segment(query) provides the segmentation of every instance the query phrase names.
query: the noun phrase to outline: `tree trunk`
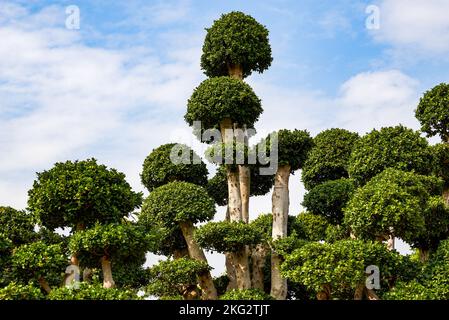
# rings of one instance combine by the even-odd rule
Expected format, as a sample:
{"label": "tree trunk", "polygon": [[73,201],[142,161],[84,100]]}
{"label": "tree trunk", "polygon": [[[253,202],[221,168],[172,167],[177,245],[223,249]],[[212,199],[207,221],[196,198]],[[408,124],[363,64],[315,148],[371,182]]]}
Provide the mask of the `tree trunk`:
{"label": "tree trunk", "polygon": [[249,223],[249,209],[250,187],[250,168],[247,166],[239,165],[239,184],[241,196],[242,212],[242,219],[245,223]]}
{"label": "tree trunk", "polygon": [[318,294],[316,295],[318,300],[330,300],[331,298],[331,289],[329,284],[324,284],[326,285],[322,285],[322,290],[316,293]]}
{"label": "tree trunk", "polygon": [[51,291],[52,290],[47,281],[43,276],[40,276],[38,279],[38,281],[40,285],[45,291],[48,295]]}
{"label": "tree trunk", "polygon": [[362,300],[364,295],[365,289],[366,287],[364,283],[361,283],[356,287],[354,295],[354,300]]}
{"label": "tree trunk", "polygon": [[[70,258],[70,261],[72,265],[75,265],[79,267],[79,260],[77,256],[78,255],[74,253]],[[75,231],[81,231],[85,229],[85,227],[83,223],[77,223],[75,227]]]}
{"label": "tree trunk", "polygon": [[[272,199],[272,212],[273,218],[272,239],[275,240],[281,238],[285,238],[287,235],[287,228],[289,205],[289,187],[288,187],[291,168],[289,165],[279,166],[275,176],[275,181]],[[271,264],[271,295],[278,300],[285,300],[287,295],[287,280],[282,277],[280,273],[280,267],[282,262],[282,258],[276,252],[272,251]]]}
{"label": "tree trunk", "polygon": [[446,205],[449,206],[449,189],[448,187],[444,187],[442,197],[443,195],[443,200]]}
{"label": "tree trunk", "polygon": [[387,242],[387,246],[388,250],[392,251],[393,250],[395,249],[395,239],[394,235],[389,235]]}
{"label": "tree trunk", "polygon": [[419,254],[420,260],[422,263],[426,263],[429,259],[429,255],[430,251],[429,249],[421,248],[419,248]]}
{"label": "tree trunk", "polygon": [[[203,261],[207,263],[207,260],[203,251],[198,245],[194,238],[194,227],[191,221],[179,223],[188,247],[188,251],[191,258],[196,260]],[[202,300],[217,300],[217,292],[211,275],[209,271],[199,275],[199,280],[202,292]]]}
{"label": "tree trunk", "polygon": [[[225,252],[225,261],[226,273],[229,280],[229,282],[226,291],[229,291],[233,289],[237,289],[236,276],[234,266],[234,264],[232,260],[232,253],[227,252],[226,254]],[[228,205],[226,212],[225,222],[226,221],[230,221],[230,216],[229,207]]]}
{"label": "tree trunk", "polygon": [[264,268],[269,248],[262,244],[258,244],[252,251],[252,280],[251,278],[252,284],[252,288],[259,289],[263,291],[264,289]]}
{"label": "tree trunk", "polygon": [[230,77],[236,79],[243,80],[243,68],[238,64],[236,65],[232,64],[228,64],[228,73]]}
{"label": "tree trunk", "polygon": [[113,279],[111,264],[111,262],[108,256],[104,255],[101,259],[102,270],[103,274],[103,287],[106,288],[113,288],[115,287],[115,283]]}
{"label": "tree trunk", "polygon": [[182,248],[184,249],[175,249],[173,252],[173,258],[175,259],[179,259],[184,257],[188,257],[189,255],[188,249],[186,248]]}
{"label": "tree trunk", "polygon": [[251,289],[251,279],[249,265],[249,261],[247,251],[245,246],[243,248],[236,252],[232,253],[232,259],[234,266],[236,277],[237,289]]}
{"label": "tree trunk", "polygon": [[375,290],[370,289],[366,289],[366,293],[368,300],[380,300],[380,299],[374,291]]}

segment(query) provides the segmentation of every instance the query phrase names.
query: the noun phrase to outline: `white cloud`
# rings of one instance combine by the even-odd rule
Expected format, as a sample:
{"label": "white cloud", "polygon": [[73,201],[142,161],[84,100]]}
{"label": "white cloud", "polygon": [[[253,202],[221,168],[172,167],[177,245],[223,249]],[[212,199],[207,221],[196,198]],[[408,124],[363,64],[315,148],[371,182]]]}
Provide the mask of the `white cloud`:
{"label": "white cloud", "polygon": [[449,53],[449,21],[448,17],[449,7],[449,1],[443,0],[382,0],[380,7],[380,29],[373,32],[375,39],[379,41],[391,44],[395,49],[400,50],[405,54],[412,54],[416,56],[417,53],[428,55],[443,54]]}

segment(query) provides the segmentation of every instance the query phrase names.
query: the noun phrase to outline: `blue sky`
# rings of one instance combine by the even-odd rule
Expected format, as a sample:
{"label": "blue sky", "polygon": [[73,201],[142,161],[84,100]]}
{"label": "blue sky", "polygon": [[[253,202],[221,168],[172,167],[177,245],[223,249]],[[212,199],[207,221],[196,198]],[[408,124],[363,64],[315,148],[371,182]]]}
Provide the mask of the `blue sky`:
{"label": "blue sky", "polygon": [[[101,162],[125,172],[134,189],[144,191],[139,178],[142,162],[151,150],[161,144],[174,141],[189,143],[201,154],[204,148],[195,140],[183,119],[187,100],[195,87],[205,78],[199,66],[202,43],[206,28],[223,13],[238,9],[252,15],[269,29],[274,61],[271,68],[262,74],[255,74],[246,79],[262,100],[265,111],[256,125],[260,135],[282,128],[308,129],[313,135],[326,128],[341,127],[363,134],[373,129],[400,123],[418,129],[413,113],[419,98],[424,91],[449,78],[449,1],[442,0],[312,1],[253,1],[196,1],[192,0],[144,1],[18,1],[0,0],[0,204],[26,208],[27,195],[37,172],[49,168],[57,161],[95,157]],[[300,203],[304,194],[299,172],[291,180],[291,212],[295,214],[301,211]],[[80,30],[69,30],[65,27],[66,15],[65,8],[74,4],[81,10]],[[368,5],[377,5],[380,13],[380,29],[368,30],[365,24],[368,15],[365,11]],[[252,200],[251,218],[270,210],[270,195]],[[224,211],[220,208],[216,219],[221,219]]]}

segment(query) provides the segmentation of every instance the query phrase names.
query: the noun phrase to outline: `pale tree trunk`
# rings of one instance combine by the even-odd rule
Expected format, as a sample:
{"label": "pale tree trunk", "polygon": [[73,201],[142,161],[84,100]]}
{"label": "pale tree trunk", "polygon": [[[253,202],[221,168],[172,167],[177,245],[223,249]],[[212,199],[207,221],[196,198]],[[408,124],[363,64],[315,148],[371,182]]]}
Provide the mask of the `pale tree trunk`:
{"label": "pale tree trunk", "polygon": [[[234,264],[232,260],[232,253],[227,252],[226,254],[225,252],[225,259],[226,273],[229,280],[229,282],[226,290],[229,291],[235,289],[237,289],[236,276],[234,266]],[[227,207],[226,216],[225,220],[230,222],[230,218],[229,207]]]}
{"label": "pale tree trunk", "polygon": [[258,244],[254,249],[253,247],[251,258],[252,256],[252,276],[251,280],[252,288],[259,289],[263,291],[264,289],[264,268],[269,248],[268,248],[263,244]]}
{"label": "pale tree trunk", "polygon": [[249,223],[249,209],[250,187],[250,168],[247,166],[239,165],[239,184],[241,196],[242,210],[242,219],[245,223]]}
{"label": "pale tree trunk", "polygon": [[388,250],[393,251],[395,248],[395,237],[393,233],[392,233],[388,236],[387,245]]}
{"label": "pale tree trunk", "polygon": [[237,287],[239,289],[251,289],[251,279],[249,265],[249,261],[246,246],[234,253],[233,254],[232,260],[235,271]]}
{"label": "pale tree trunk", "polygon": [[103,275],[103,287],[106,288],[114,288],[115,286],[115,282],[113,278],[110,258],[106,255],[103,255],[101,259],[101,263]]}
{"label": "pale tree trunk", "polygon": [[[191,221],[179,223],[188,247],[188,251],[191,258],[199,261],[203,261],[207,263],[207,260],[203,250],[198,245],[194,238],[194,227]],[[217,300],[217,292],[211,275],[209,271],[199,274],[199,279],[200,285],[202,292],[202,300]]]}
{"label": "pale tree trunk", "polygon": [[[275,176],[275,182],[272,197],[272,213],[273,217],[272,238],[274,240],[287,237],[287,228],[289,205],[289,187],[288,187],[291,168],[289,165],[279,166]],[[271,263],[271,295],[278,300],[285,300],[287,295],[287,280],[282,277],[280,273],[280,269],[282,261],[282,257],[272,250]]]}
{"label": "pale tree trunk", "polygon": [[38,281],[40,285],[45,291],[48,295],[51,291],[52,290],[47,281],[43,276],[40,276],[38,279]]}

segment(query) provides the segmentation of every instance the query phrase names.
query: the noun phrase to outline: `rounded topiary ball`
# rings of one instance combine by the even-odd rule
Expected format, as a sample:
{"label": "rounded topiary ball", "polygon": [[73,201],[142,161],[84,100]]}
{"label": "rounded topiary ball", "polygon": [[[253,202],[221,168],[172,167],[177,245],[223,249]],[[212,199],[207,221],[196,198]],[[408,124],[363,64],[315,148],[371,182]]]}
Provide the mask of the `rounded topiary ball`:
{"label": "rounded topiary ball", "polygon": [[[143,169],[141,175],[141,182],[150,192],[154,189],[158,187],[173,181],[183,181],[192,183],[203,186],[207,184],[207,179],[208,171],[206,165],[192,149],[190,149],[187,145],[171,143],[162,145],[155,149],[148,155],[143,164]],[[177,161],[173,162],[171,155],[177,155],[176,160],[180,160],[181,156],[186,157],[185,163]],[[197,159],[199,163],[194,163],[194,159]]]}
{"label": "rounded topiary ball", "polygon": [[207,221],[213,218],[216,211],[214,200],[210,198],[205,189],[197,185],[186,182],[181,182],[175,181],[157,188],[152,191],[143,204],[141,213],[139,218],[144,223],[145,219],[156,219],[160,221],[168,227],[172,227],[176,224],[189,221],[194,222],[192,223]]}
{"label": "rounded topiary ball", "polygon": [[263,111],[260,100],[249,85],[240,80],[224,76],[222,77],[211,78],[204,81],[195,89],[191,97],[188,101],[187,111],[185,119],[189,125],[193,125],[193,121],[201,121],[202,129],[208,129],[217,128],[222,121],[227,118],[231,119],[232,123],[242,126],[252,127]]}
{"label": "rounded topiary ball", "polygon": [[253,71],[261,73],[271,65],[272,60],[271,49],[268,37],[269,32],[264,26],[259,23],[252,17],[241,12],[231,12],[221,16],[221,18],[215,21],[211,28],[207,29],[207,33],[203,47],[203,53],[201,59],[201,66],[207,76],[212,77],[228,75],[228,67],[238,65],[242,68],[243,77],[249,76]]}

